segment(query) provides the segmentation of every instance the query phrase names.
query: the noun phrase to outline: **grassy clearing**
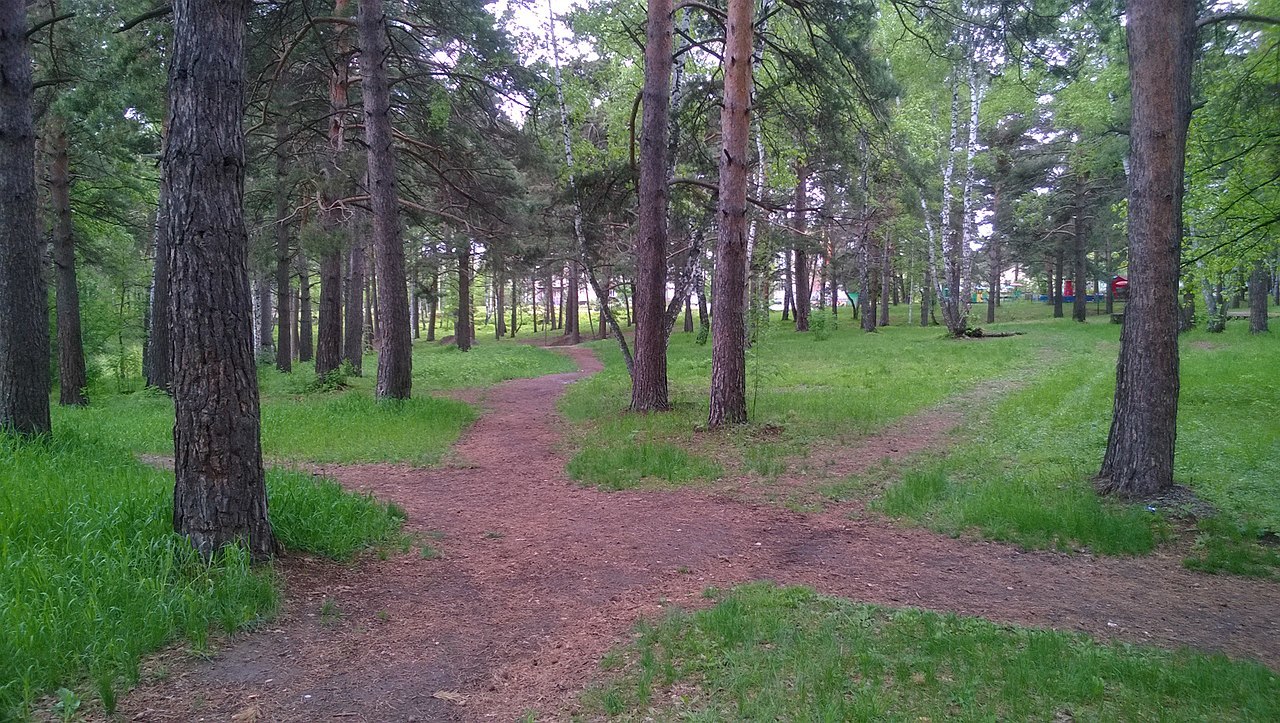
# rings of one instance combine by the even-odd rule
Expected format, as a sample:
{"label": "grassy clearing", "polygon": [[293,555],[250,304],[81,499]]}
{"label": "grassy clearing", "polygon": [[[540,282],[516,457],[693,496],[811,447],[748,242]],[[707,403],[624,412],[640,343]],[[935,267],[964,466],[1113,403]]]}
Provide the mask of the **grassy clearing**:
{"label": "grassy clearing", "polygon": [[745,585],[727,594],[714,608],[690,614],[675,611],[655,624],[641,626],[636,643],[605,656],[601,667],[615,671],[608,681],[583,697],[589,711],[627,719],[704,721],[753,720],[892,721],[949,720],[1274,720],[1280,717],[1280,678],[1262,666],[1187,651],[1171,652],[1119,644],[1100,644],[1080,635],[997,625],[984,620],[909,609],[887,609],[819,595],[808,589],[764,584]]}
{"label": "grassy clearing", "polygon": [[[172,530],[172,476],[137,462],[129,452],[106,442],[64,432],[57,440],[22,443],[0,437],[0,580],[0,719],[26,717],[34,701],[58,685],[70,685],[94,694],[109,711],[113,707],[116,691],[137,681],[139,657],[173,639],[184,639],[197,648],[205,647],[211,628],[232,633],[273,614],[278,602],[277,585],[271,568],[251,568],[243,554],[231,549],[207,565]],[[268,482],[269,502],[276,533],[287,548],[347,560],[360,549],[396,538],[404,514],[369,498],[343,492],[335,483],[298,473],[271,471]]]}
{"label": "grassy clearing", "polygon": [[[311,364],[298,364],[292,374],[283,374],[270,367],[261,367],[263,450],[267,458],[280,461],[336,463],[399,462],[425,466],[436,464],[465,428],[477,418],[473,408],[462,402],[429,396],[430,391],[489,385],[513,378],[573,370],[573,362],[562,354],[521,344],[491,342],[464,354],[451,347],[421,344],[414,348],[415,398],[399,402],[379,403],[372,398],[377,359],[371,354],[365,361],[365,376],[343,379],[344,388],[334,391],[313,391],[314,376]],[[55,409],[55,434],[73,433],[89,438],[107,440],[138,453],[172,455],[173,402],[167,395],[150,390],[127,394],[95,393],[92,406],[81,409]]]}
{"label": "grassy clearing", "polygon": [[[1028,547],[1068,549],[1084,547],[1106,554],[1146,553],[1163,538],[1163,519],[1142,507],[1099,500],[1089,484],[1105,448],[1113,396],[1117,326],[1060,322],[1055,331],[1058,355],[1054,365],[1026,387],[997,401],[967,432],[967,440],[945,458],[924,460],[888,489],[872,506],[887,514],[905,517],[953,535],[972,528],[991,538],[1014,542]],[[1278,556],[1257,543],[1269,532],[1280,530],[1280,422],[1273,411],[1280,403],[1280,376],[1273,364],[1277,341],[1272,336],[1252,337],[1237,323],[1222,334],[1191,333],[1184,338],[1176,478],[1222,511],[1221,517],[1202,522],[1198,553],[1188,564],[1198,569],[1274,574]]]}
{"label": "grassy clearing", "polygon": [[[629,383],[617,349],[612,341],[596,342],[606,370],[572,386],[561,403],[561,411],[578,425],[578,446],[582,451],[570,469],[579,480],[612,488],[631,486],[634,481],[592,463],[587,457],[623,458],[633,445],[676,445],[691,451],[693,457],[770,477],[782,473],[787,457],[802,456],[812,445],[831,444],[869,432],[991,378],[1007,375],[1034,363],[1038,344],[1033,335],[988,341],[956,341],[945,339],[937,328],[891,326],[875,334],[863,334],[846,319],[844,326],[828,333],[801,335],[776,318],[752,351],[749,360],[749,403],[753,424],[750,428],[707,434],[694,431],[705,422],[710,374],[710,345],[696,345],[694,334],[676,333],[671,339],[668,366],[673,413],[640,416],[622,411],[629,396]],[[717,467],[707,464],[685,482],[700,482],[714,475]],[[577,476],[577,472],[590,469],[600,474]]]}

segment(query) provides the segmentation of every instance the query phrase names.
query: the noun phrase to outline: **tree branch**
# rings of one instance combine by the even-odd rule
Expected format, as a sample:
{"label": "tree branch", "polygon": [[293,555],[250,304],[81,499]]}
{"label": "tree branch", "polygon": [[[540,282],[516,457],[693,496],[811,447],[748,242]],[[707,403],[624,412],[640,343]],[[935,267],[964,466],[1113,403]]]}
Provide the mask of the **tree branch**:
{"label": "tree branch", "polygon": [[1195,26],[1198,29],[1211,25],[1226,22],[1280,25],[1280,17],[1275,17],[1258,14],[1229,11],[1211,14],[1197,19]]}
{"label": "tree branch", "polygon": [[127,31],[146,21],[167,15],[172,12],[172,6],[168,5],[164,5],[155,8],[125,22],[112,32],[119,33]]}

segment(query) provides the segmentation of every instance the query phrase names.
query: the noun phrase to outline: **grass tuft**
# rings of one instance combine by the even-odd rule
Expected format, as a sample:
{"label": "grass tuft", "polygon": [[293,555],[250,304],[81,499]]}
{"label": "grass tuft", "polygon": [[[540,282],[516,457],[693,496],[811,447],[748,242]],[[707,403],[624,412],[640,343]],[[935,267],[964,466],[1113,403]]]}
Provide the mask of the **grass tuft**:
{"label": "grass tuft", "polygon": [[672,444],[662,443],[641,443],[635,444],[612,445],[598,449],[587,449],[578,453],[568,464],[568,471],[574,479],[610,490],[630,489],[649,482],[664,485],[676,485],[715,479],[723,473],[717,464],[694,457],[685,450]]}

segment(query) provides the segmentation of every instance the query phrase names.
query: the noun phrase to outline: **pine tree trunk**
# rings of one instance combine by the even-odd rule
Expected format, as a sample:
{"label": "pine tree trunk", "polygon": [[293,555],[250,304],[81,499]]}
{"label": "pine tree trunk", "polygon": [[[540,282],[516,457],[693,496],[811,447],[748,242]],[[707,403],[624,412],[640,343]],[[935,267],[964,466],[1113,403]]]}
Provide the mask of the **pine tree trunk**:
{"label": "pine tree trunk", "polygon": [[438,262],[433,260],[432,278],[431,282],[432,292],[428,300],[428,323],[426,341],[435,341],[436,337],[437,316],[438,314],[440,294],[439,283],[439,267],[434,265]]}
{"label": "pine tree trunk", "polygon": [[342,359],[351,365],[357,376],[362,376],[362,362],[364,350],[365,325],[364,321],[366,280],[365,275],[366,248],[363,239],[354,239],[347,254],[345,282],[344,317],[344,329]]}
{"label": "pine tree trunk", "polygon": [[275,208],[276,261],[275,278],[278,326],[276,352],[276,366],[279,371],[289,373],[292,369],[292,355],[293,315],[290,302],[292,294],[290,287],[290,262],[291,258],[289,230],[286,220],[290,214],[289,207],[289,191],[287,180],[289,170],[286,143],[288,128],[283,117],[276,122],[276,156],[274,200]]}
{"label": "pine tree trunk", "polygon": [[315,354],[315,374],[322,376],[338,368],[341,359],[342,339],[342,265],[340,252],[322,254],[319,265],[320,293],[318,313],[319,317]]}
{"label": "pine tree trunk", "polygon": [[504,280],[499,269],[495,266],[493,274],[494,306],[495,330],[495,338],[500,340],[505,336],[507,331],[506,326],[505,313],[506,309]]}
{"label": "pine tree trunk", "polygon": [[1183,227],[1182,212],[1186,138],[1191,112],[1191,70],[1194,56],[1196,3],[1189,0],[1129,0],[1127,7],[1128,49],[1132,103],[1130,150],[1132,173],[1129,188],[1129,296],[1121,337],[1113,420],[1097,484],[1101,492],[1132,496],[1147,496],[1172,487],[1178,394],[1177,297]]}
{"label": "pine tree trunk", "polygon": [[274,354],[274,347],[273,332],[274,326],[272,289],[271,284],[267,276],[263,275],[256,281],[257,295],[257,305],[259,312],[257,319],[258,323],[256,353],[265,356]]}
{"label": "pine tree trunk", "polygon": [[50,145],[51,156],[49,187],[54,220],[52,232],[53,258],[56,276],[56,318],[60,404],[71,406],[82,406],[88,403],[85,391],[87,379],[82,337],[79,295],[76,267],[76,252],[71,213],[68,143],[65,127],[61,119],[55,116],[50,126]]}
{"label": "pine tree trunk", "polygon": [[668,175],[668,144],[673,35],[673,0],[648,0],[640,153],[638,216],[635,244],[635,307],[634,368],[630,409],[639,412],[669,410],[666,352],[670,328],[666,322]]}
{"label": "pine tree trunk", "polygon": [[174,340],[175,462],[174,529],[207,557],[228,544],[244,544],[256,560],[270,556],[278,550],[268,515],[260,441],[259,398],[253,355],[247,233],[242,214],[245,172],[243,131],[245,34],[249,7],[247,0],[213,3],[206,0],[178,0],[173,3],[174,33],[169,75],[170,136],[163,167],[170,186],[169,240],[173,291],[170,304]]}
{"label": "pine tree trunk", "polygon": [[581,305],[579,291],[579,276],[576,262],[571,262],[566,270],[565,281],[566,285],[565,304],[565,316],[564,333],[570,344],[577,344],[581,342],[580,319]]}
{"label": "pine tree trunk", "polygon": [[[350,42],[344,24],[336,27],[336,52],[334,58],[333,72],[329,78],[329,98],[328,143],[323,171],[325,186],[321,194],[321,225],[329,233],[339,235],[342,222],[336,199],[342,195],[337,189],[342,172],[340,166],[345,147],[345,130],[349,104]],[[337,247],[322,253],[319,263],[320,286],[319,317],[315,359],[316,375],[325,375],[339,367],[343,346],[342,251]],[[349,0],[334,0],[333,16],[346,18]]]}
{"label": "pine tree trunk", "polygon": [[289,333],[290,339],[294,353],[292,361],[298,361],[300,342],[300,329],[301,323],[300,314],[301,310],[300,295],[300,291],[291,291],[292,302],[290,306]]}
{"label": "pine tree trunk", "polygon": [[311,361],[314,356],[314,342],[310,266],[306,257],[300,254],[299,290],[298,341],[298,361],[303,362]]}
{"label": "pine tree trunk", "polygon": [[368,150],[368,175],[370,202],[373,219],[373,247],[378,288],[378,361],[375,394],[378,399],[405,399],[410,397],[412,381],[412,344],[407,294],[407,280],[397,190],[387,70],[388,44],[383,2],[379,0],[359,0],[359,12],[361,88],[364,102],[365,134]]}
{"label": "pine tree trunk", "polygon": [[1250,312],[1250,332],[1255,334],[1268,332],[1268,297],[1269,281],[1267,269],[1262,259],[1258,259],[1254,262],[1248,284]]}
{"label": "pine tree trunk", "polygon": [[892,285],[892,266],[891,262],[892,252],[892,245],[890,240],[886,237],[880,258],[881,273],[880,296],[880,316],[879,323],[881,327],[889,325],[889,289]]}
{"label": "pine tree trunk", "polygon": [[421,286],[420,275],[420,258],[413,264],[413,272],[411,281],[410,312],[410,323],[414,340],[421,339],[421,303],[420,290]]}
{"label": "pine tree trunk", "polygon": [[[807,241],[805,237],[807,216],[803,209],[807,206],[808,193],[807,188],[809,169],[805,163],[797,161],[796,170],[797,181],[794,195],[793,228],[795,233],[794,248],[794,260],[795,290],[793,299],[795,314],[795,329],[799,332],[809,332],[809,319],[811,296],[811,282],[809,274],[809,261],[806,249]],[[715,294],[713,290],[713,314],[715,305]]]}
{"label": "pine tree trunk", "polygon": [[27,36],[26,2],[6,0],[0,3],[0,121],[0,231],[0,333],[0,430],[26,436],[50,433],[50,391],[47,295],[42,267],[44,262],[36,221],[38,204],[35,176],[35,138],[32,110],[32,65]]}
{"label": "pine tree trunk", "polygon": [[686,296],[684,305],[685,309],[684,314],[683,332],[690,333],[694,331],[694,324],[692,310],[692,292]]}
{"label": "pine tree trunk", "polygon": [[[746,391],[746,339],[742,332],[745,316],[747,231],[746,202],[750,123],[752,31],[753,0],[729,0],[724,57],[724,99],[721,117],[722,150],[720,154],[719,181],[718,235],[712,293],[712,365],[708,427],[747,422]],[[797,202],[797,228],[802,230],[804,216]],[[802,199],[805,180],[797,184],[797,200]]]}
{"label": "pine tree trunk", "polygon": [[[150,295],[147,322],[148,334],[144,348],[143,373],[147,386],[170,391],[172,379],[172,323],[169,317],[170,282],[169,261],[168,223],[169,196],[167,180],[161,175],[158,192],[157,214],[153,243],[154,265]],[[162,152],[167,143],[168,131],[167,126],[162,129]]]}
{"label": "pine tree trunk", "polygon": [[869,226],[864,219],[861,225],[859,248],[860,261],[859,266],[859,297],[858,302],[861,329],[865,332],[874,332],[877,327],[874,286],[875,286],[874,247]]}
{"label": "pine tree trunk", "polygon": [[459,237],[458,242],[457,254],[458,264],[458,292],[457,317],[455,325],[455,344],[460,351],[469,351],[472,344],[470,336],[471,330],[471,271],[470,242],[469,238]]}

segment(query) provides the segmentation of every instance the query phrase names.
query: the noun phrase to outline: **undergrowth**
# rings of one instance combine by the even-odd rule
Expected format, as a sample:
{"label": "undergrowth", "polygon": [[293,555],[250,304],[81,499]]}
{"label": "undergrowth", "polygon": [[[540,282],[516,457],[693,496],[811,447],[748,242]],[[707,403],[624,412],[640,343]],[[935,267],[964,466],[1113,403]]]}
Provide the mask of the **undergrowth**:
{"label": "undergrowth", "polygon": [[[184,639],[197,650],[206,646],[211,629],[229,633],[252,626],[275,613],[280,593],[271,567],[251,567],[246,555],[232,547],[207,564],[187,543],[172,532],[172,475],[142,464],[117,446],[64,431],[56,440],[17,441],[0,437],[0,632],[0,719],[25,718],[35,700],[59,685],[92,689],[108,710],[114,703],[116,691],[137,681],[140,656],[174,639]],[[268,473],[269,510],[276,533],[286,548],[344,560],[370,545],[392,541],[398,535],[403,513],[369,498],[344,492],[334,482],[299,473],[274,471]]]}
{"label": "undergrowth", "polygon": [[654,623],[640,625],[635,643],[604,656],[601,668],[614,671],[582,697],[589,711],[628,719],[706,721],[761,720],[814,720],[831,721],[1146,720],[1177,721],[1274,720],[1280,717],[1280,678],[1263,666],[1187,651],[1172,652],[1117,643],[1098,643],[1082,635],[1001,625],[978,619],[911,609],[890,609],[819,595],[809,589],[758,583],[731,590],[714,608],[692,613],[674,610]]}

